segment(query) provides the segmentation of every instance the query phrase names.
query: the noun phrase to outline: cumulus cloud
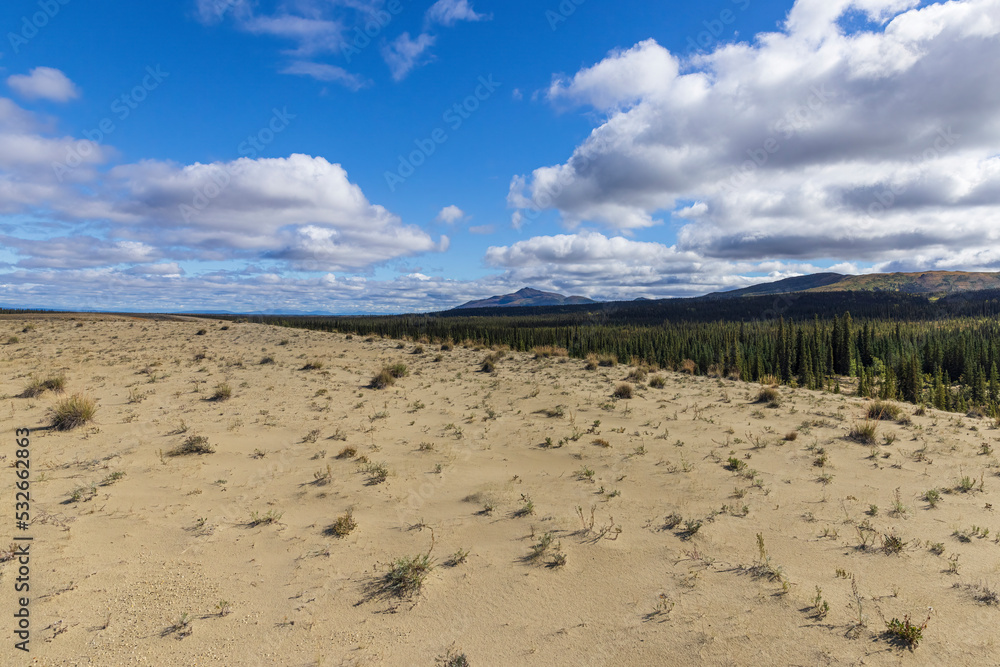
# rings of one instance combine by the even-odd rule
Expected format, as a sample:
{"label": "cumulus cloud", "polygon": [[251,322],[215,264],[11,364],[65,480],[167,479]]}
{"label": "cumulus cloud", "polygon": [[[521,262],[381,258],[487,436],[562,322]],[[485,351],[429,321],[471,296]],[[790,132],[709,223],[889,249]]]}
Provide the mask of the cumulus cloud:
{"label": "cumulus cloud", "polygon": [[7,85],[20,96],[31,100],[40,99],[45,99],[58,102],[65,102],[79,97],[79,91],[76,85],[60,70],[48,67],[35,67],[26,75],[13,75],[7,78]]}
{"label": "cumulus cloud", "polygon": [[[679,223],[677,249],[710,259],[751,260],[772,257],[806,260],[836,258],[914,267],[914,256],[925,266],[990,266],[995,261],[988,251],[968,251],[1000,242],[1000,95],[992,63],[1000,61],[1000,0],[966,0],[920,6],[916,0],[797,0],[780,31],[758,35],[752,43],[725,44],[710,53],[681,58],[651,40],[609,54],[604,60],[569,77],[555,76],[546,96],[555,106],[592,108],[605,118],[567,161],[512,178],[508,199],[517,228],[547,209],[558,210],[569,229],[590,221],[613,230],[636,230],[657,226],[670,217]],[[873,23],[861,30],[846,32],[841,23],[850,12],[862,12]]]}
{"label": "cumulus cloud", "polygon": [[454,205],[450,205],[443,208],[436,217],[437,222],[442,222],[448,224],[453,224],[462,220],[467,216],[463,210]]}
{"label": "cumulus cloud", "polygon": [[69,234],[42,239],[9,233],[1,237],[4,246],[19,256],[16,266],[25,269],[80,269],[160,262],[175,274],[173,260],[228,261],[268,261],[271,265],[305,271],[368,272],[375,266],[399,258],[446,250],[450,242],[445,235],[437,239],[369,200],[341,166],[323,158],[297,154],[284,158],[239,159],[235,161],[185,165],[153,160],[115,166],[103,172],[94,168],[112,156],[112,149],[69,137],[47,137],[44,123],[11,102],[0,97],[0,213],[30,215],[39,219],[38,228],[47,223],[72,230]]}
{"label": "cumulus cloud", "polygon": [[[485,260],[488,266],[503,270],[502,279],[509,284],[540,286],[558,291],[576,293],[602,300],[633,299],[639,296],[658,298],[701,295],[710,292],[731,289],[824,270],[812,264],[775,261],[753,262],[735,262],[707,259],[698,253],[659,243],[637,241],[620,236],[609,237],[595,231],[582,231],[578,233],[535,237],[506,246],[493,246],[487,250]],[[759,274],[758,277],[745,277],[747,273]]]}

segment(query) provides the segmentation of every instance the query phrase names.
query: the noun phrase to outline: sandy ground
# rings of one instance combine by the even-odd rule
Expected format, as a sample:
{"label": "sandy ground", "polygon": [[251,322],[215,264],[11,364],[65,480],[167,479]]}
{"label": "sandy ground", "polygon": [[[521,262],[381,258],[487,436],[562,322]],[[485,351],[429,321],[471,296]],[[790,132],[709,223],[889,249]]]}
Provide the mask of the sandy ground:
{"label": "sandy ground", "polygon": [[[0,664],[13,665],[429,665],[464,654],[471,665],[1000,665],[997,649],[1000,482],[992,421],[932,411],[898,422],[881,421],[875,448],[846,439],[869,403],[846,396],[782,388],[779,408],[753,403],[760,386],[666,373],[662,389],[637,383],[631,401],[611,398],[632,368],[622,365],[587,371],[582,361],[508,352],[491,375],[478,370],[489,350],[400,342],[223,322],[81,316],[0,320],[0,413],[4,426],[0,550],[15,534],[31,536],[31,654],[13,649],[16,559],[0,563]],[[15,428],[31,428],[31,529],[14,530]],[[417,593],[400,597],[384,587],[394,560],[428,554],[434,565]],[[74,392],[97,399],[95,421],[72,431],[49,430],[51,407]],[[887,634],[885,621],[906,616],[927,626],[913,651]],[[65,375],[66,393],[19,398],[29,380]],[[404,362],[410,373],[383,391],[366,387],[380,366]],[[168,456],[191,436],[205,436],[214,454]],[[330,533],[331,524],[351,510],[357,528],[342,538]],[[220,382],[233,388],[228,401],[208,400]],[[382,482],[357,457],[388,469]],[[898,553],[881,547],[894,535],[901,542]],[[932,507],[924,493],[937,489],[940,497]]]}

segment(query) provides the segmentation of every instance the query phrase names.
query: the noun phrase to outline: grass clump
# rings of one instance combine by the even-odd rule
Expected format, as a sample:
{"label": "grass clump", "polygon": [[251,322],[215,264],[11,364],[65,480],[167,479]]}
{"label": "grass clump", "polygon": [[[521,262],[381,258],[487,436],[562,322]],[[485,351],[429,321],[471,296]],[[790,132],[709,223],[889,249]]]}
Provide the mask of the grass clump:
{"label": "grass clump", "polygon": [[271,365],[275,364],[275,360],[273,356],[268,355],[262,358],[259,363],[261,365]]}
{"label": "grass clump", "polygon": [[880,400],[876,400],[868,406],[867,414],[867,418],[873,420],[889,420],[893,421],[899,419],[902,411],[900,406],[887,401]]}
{"label": "grass clump", "polygon": [[614,398],[621,399],[632,399],[634,392],[634,385],[624,382],[617,386],[612,394]]}
{"label": "grass clump", "polygon": [[192,435],[185,440],[181,445],[167,452],[168,456],[174,457],[186,455],[201,455],[215,453],[216,450],[209,444],[208,439],[204,436],[196,435]]}
{"label": "grass clump", "polygon": [[208,400],[219,402],[229,400],[232,396],[232,387],[227,383],[220,383],[215,387],[213,395]]}
{"label": "grass clump", "polygon": [[382,593],[401,597],[409,597],[420,592],[427,577],[435,567],[429,553],[411,557],[405,557],[398,559],[392,564],[392,568],[383,578],[379,588]]}
{"label": "grass clump", "polygon": [[340,453],[335,457],[338,459],[347,459],[356,457],[357,452],[356,448],[352,446],[347,446],[342,449]]}
{"label": "grass clump", "polygon": [[848,438],[861,444],[872,445],[876,445],[877,421],[869,418],[862,422],[855,422],[852,426],[848,434]]}
{"label": "grass clump", "polygon": [[76,394],[59,402],[53,410],[53,428],[63,431],[73,429],[92,421],[96,413],[97,408],[95,400],[80,394]]}
{"label": "grass clump", "polygon": [[535,359],[557,357],[568,357],[568,351],[564,348],[552,346],[537,346],[532,349]]}
{"label": "grass clump", "polygon": [[647,371],[641,368],[636,368],[631,371],[626,378],[626,380],[633,383],[638,384],[645,382],[647,375]]}
{"label": "grass clump", "polygon": [[768,405],[768,407],[779,407],[781,403],[781,399],[780,392],[775,387],[763,387],[758,393],[754,402],[757,403],[764,403]]}
{"label": "grass clump", "polygon": [[373,389],[385,389],[395,384],[396,379],[404,377],[408,374],[408,370],[405,364],[401,363],[394,364],[385,366],[377,373],[373,377],[368,386]]}
{"label": "grass clump", "polygon": [[648,383],[649,387],[654,388],[661,389],[666,386],[666,379],[661,375],[657,374],[650,377]]}
{"label": "grass clump", "polygon": [[302,371],[320,370],[324,367],[324,363],[320,360],[312,360],[305,364],[301,369]]}

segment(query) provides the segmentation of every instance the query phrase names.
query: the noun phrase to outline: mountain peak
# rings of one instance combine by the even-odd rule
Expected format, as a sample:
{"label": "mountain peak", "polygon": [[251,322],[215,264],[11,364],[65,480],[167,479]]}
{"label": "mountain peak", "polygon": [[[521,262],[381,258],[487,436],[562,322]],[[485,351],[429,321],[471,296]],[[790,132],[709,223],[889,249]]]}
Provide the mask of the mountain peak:
{"label": "mountain peak", "polygon": [[552,292],[547,292],[530,287],[525,287],[511,294],[493,296],[486,299],[476,300],[460,305],[456,309],[484,308],[497,307],[517,307],[569,305],[596,303],[592,300],[581,296],[566,296]]}

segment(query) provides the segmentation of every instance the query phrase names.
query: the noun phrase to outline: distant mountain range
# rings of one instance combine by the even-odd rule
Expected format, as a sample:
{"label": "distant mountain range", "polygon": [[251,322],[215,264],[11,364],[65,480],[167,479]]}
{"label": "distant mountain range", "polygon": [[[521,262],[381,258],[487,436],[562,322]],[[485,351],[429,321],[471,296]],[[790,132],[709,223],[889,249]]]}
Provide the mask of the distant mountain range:
{"label": "distant mountain range", "polygon": [[848,292],[852,291],[883,292],[924,295],[933,299],[955,293],[991,289],[1000,289],[1000,273],[941,271],[930,271],[917,273],[893,273],[858,275],[845,275],[834,273],[823,273],[791,278],[730,291],[710,294],[705,298],[728,298],[797,292]]}
{"label": "distant mountain range", "polygon": [[581,296],[566,296],[556,293],[542,291],[526,287],[514,293],[500,296],[493,296],[486,299],[471,301],[456,307],[455,310],[464,309],[498,307],[554,306],[563,305],[575,305],[596,303],[592,300]]}

